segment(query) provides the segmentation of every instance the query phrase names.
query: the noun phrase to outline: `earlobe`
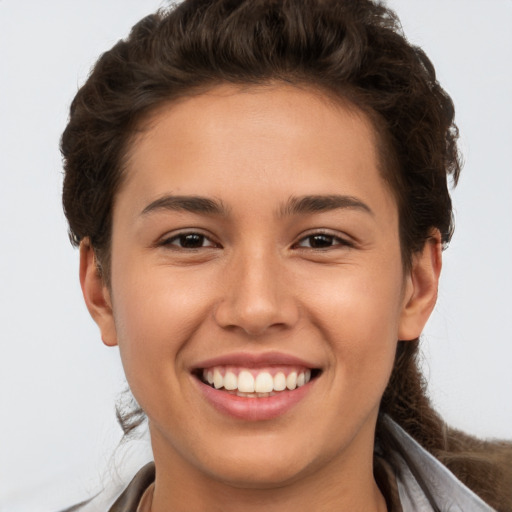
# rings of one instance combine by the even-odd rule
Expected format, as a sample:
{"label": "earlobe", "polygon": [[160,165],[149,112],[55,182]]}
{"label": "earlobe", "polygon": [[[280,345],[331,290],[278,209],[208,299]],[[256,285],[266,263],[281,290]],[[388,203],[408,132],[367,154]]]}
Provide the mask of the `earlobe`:
{"label": "earlobe", "polygon": [[422,250],[413,255],[410,272],[406,279],[404,299],[399,327],[398,338],[402,340],[413,340],[419,337],[436,304],[439,280],[442,264],[442,245],[439,230],[432,230],[431,236],[427,240]]}
{"label": "earlobe", "polygon": [[80,282],[84,299],[90,314],[100,329],[102,339],[105,345],[112,346],[117,345],[117,337],[114,320],[110,293],[98,268],[97,260],[93,249],[88,238],[81,241],[80,248]]}

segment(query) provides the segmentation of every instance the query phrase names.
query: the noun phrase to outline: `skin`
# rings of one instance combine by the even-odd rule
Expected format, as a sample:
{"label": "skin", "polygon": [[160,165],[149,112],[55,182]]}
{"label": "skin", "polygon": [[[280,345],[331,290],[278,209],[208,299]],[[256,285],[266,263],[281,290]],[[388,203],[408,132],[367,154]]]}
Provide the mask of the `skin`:
{"label": "skin", "polygon": [[[380,399],[388,381],[398,340],[418,337],[435,303],[441,262],[439,237],[436,231],[413,261],[412,267],[405,275],[400,254],[397,205],[379,169],[374,130],[364,114],[328,99],[317,91],[276,84],[242,89],[226,85],[158,109],[130,148],[126,179],[114,202],[111,287],[107,288],[98,274],[93,250],[85,239],[81,248],[81,281],[86,303],[107,345],[119,345],[125,372],[133,393],[148,416],[157,474],[152,511],[298,511],[381,511],[387,508],[372,473],[373,440]],[[234,352],[256,354],[275,350],[308,361],[322,372],[303,399],[283,415],[267,421],[243,421],[218,412],[199,392],[191,368],[200,361]],[[285,211],[291,197],[335,195],[348,196],[363,205],[318,211]],[[216,214],[147,206],[166,196],[199,196],[221,202],[226,211]],[[177,235],[192,232],[202,235],[196,248],[183,248]]]}

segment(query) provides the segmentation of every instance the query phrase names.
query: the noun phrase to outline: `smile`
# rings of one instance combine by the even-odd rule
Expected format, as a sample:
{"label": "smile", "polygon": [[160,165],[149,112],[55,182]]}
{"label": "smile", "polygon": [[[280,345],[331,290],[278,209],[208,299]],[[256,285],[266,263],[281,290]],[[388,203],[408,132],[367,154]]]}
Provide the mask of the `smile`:
{"label": "smile", "polygon": [[287,391],[291,391],[301,387],[308,383],[312,377],[312,372],[310,368],[287,366],[282,367],[254,368],[250,368],[227,366],[216,366],[211,368],[204,368],[202,371],[202,381],[216,389],[226,391],[237,396],[253,398],[264,398],[274,396],[279,393]]}
{"label": "smile", "polygon": [[258,355],[232,354],[205,361],[197,365],[192,373],[200,393],[206,402],[223,416],[250,422],[258,421],[273,420],[290,413],[307,397],[322,373],[321,369],[297,358],[282,354],[272,353]]}

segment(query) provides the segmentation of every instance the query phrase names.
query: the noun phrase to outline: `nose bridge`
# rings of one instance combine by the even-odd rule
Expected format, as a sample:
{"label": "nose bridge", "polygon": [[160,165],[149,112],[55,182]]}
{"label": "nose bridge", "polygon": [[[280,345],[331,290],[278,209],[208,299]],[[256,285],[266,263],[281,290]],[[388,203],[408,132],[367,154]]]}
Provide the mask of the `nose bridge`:
{"label": "nose bridge", "polygon": [[290,327],[297,320],[297,312],[293,297],[293,291],[285,279],[285,271],[283,259],[275,248],[270,244],[261,242],[259,245],[249,244],[234,251],[226,270],[224,294],[216,312],[217,322],[224,327],[238,327],[248,334],[253,336],[260,335],[271,327]]}

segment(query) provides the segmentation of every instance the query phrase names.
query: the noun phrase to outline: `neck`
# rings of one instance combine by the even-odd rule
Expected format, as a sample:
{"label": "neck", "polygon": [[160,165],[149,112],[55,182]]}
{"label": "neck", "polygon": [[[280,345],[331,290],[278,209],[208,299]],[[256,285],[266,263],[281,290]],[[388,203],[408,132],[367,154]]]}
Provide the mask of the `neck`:
{"label": "neck", "polygon": [[274,489],[243,489],[227,486],[207,490],[187,487],[168,486],[159,479],[155,485],[151,512],[238,512],[242,510],[246,512],[260,512],[264,510],[270,512],[296,512],[301,510],[324,512],[338,512],[343,511],[358,512],[387,512],[387,507],[384,499],[374,480],[367,485],[348,488],[340,484],[337,489],[320,486],[313,489],[309,486],[298,487],[289,485]]}

